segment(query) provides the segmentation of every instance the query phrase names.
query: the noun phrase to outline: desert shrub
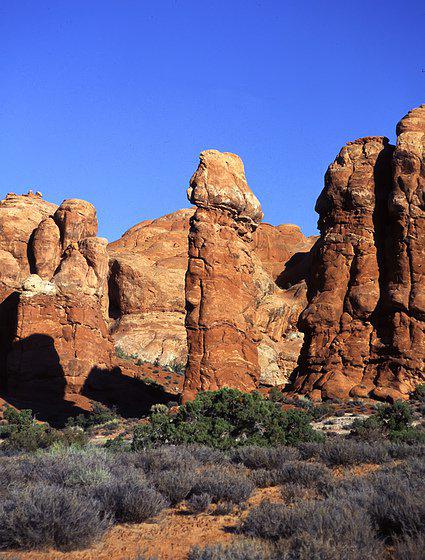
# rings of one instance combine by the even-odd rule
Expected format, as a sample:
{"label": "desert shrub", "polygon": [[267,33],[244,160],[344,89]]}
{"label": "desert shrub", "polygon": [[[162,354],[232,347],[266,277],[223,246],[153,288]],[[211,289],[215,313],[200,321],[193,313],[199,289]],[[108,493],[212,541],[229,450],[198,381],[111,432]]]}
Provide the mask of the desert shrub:
{"label": "desert shrub", "polygon": [[302,442],[296,446],[300,454],[301,460],[307,460],[319,457],[322,446],[322,444],[317,442]]}
{"label": "desert shrub", "polygon": [[11,449],[33,452],[39,449],[48,448],[60,439],[60,434],[57,430],[53,430],[48,424],[37,422],[33,415],[32,411],[28,409],[18,411],[9,406],[4,412],[4,418],[8,424],[3,426],[3,432],[2,437],[7,438],[6,446]]}
{"label": "desert shrub", "polygon": [[91,491],[91,495],[99,504],[100,509],[107,514],[112,515],[116,522],[127,523],[140,523],[160,513],[168,504],[167,500],[156,490],[144,482],[126,481],[122,482],[116,480],[94,487]]}
{"label": "desert shrub", "polygon": [[213,448],[203,445],[192,444],[187,446],[187,450],[195,461],[202,465],[210,464],[214,464],[218,465],[226,463],[230,460],[229,459],[225,452],[215,448]]}
{"label": "desert shrub", "polygon": [[63,430],[57,430],[52,428],[49,424],[38,422],[30,409],[26,409],[18,411],[9,406],[4,413],[4,418],[6,422],[2,427],[2,437],[6,439],[5,449],[19,451],[34,452],[40,449],[46,449],[53,446],[60,447],[83,447],[87,444],[88,438],[81,429],[69,427]]}
{"label": "desert shrub", "polygon": [[222,516],[232,514],[234,509],[235,504],[231,501],[221,500],[216,504],[216,508],[212,511],[212,514],[216,516]]}
{"label": "desert shrub", "polygon": [[92,410],[87,414],[81,414],[75,417],[70,418],[67,423],[67,427],[79,427],[84,430],[88,430],[94,427],[106,424],[112,422],[116,423],[119,418],[117,411],[115,407],[108,408],[107,406],[95,402],[92,406]]}
{"label": "desert shrub", "polygon": [[184,375],[186,367],[186,364],[175,359],[174,358],[166,367],[170,370],[174,372],[179,375]]}
{"label": "desert shrub", "polygon": [[253,537],[274,540],[291,536],[291,531],[289,527],[289,523],[294,512],[282,504],[272,503],[264,500],[258,507],[251,509],[247,517],[243,522],[240,529],[243,534]]}
{"label": "desert shrub", "polygon": [[167,498],[173,506],[174,505],[186,499],[190,493],[195,484],[196,478],[196,474],[193,469],[182,468],[164,471],[157,471],[149,476],[149,480],[161,494]]}
{"label": "desert shrub", "polygon": [[[297,537],[287,540],[282,540],[277,544],[275,558],[281,560],[343,560],[341,559],[347,560],[352,559],[345,555],[342,557],[339,550],[333,544],[316,539],[308,535],[302,535],[302,537]],[[357,556],[354,560],[358,560]]]}
{"label": "desert shrub", "polygon": [[208,509],[212,502],[211,496],[205,492],[201,494],[193,494],[187,502],[187,506],[189,511],[194,514],[200,513],[205,511]]}
{"label": "desert shrub", "polygon": [[138,463],[146,473],[154,473],[159,471],[174,470],[190,470],[197,466],[197,462],[191,449],[185,446],[165,445],[157,448],[141,451],[138,455]]}
{"label": "desert shrub", "polygon": [[[326,403],[322,404],[315,404],[311,402],[307,402],[307,406],[305,408],[309,413],[314,420],[320,420],[332,413],[334,409],[331,405]],[[339,411],[335,411],[335,415],[338,415]]]}
{"label": "desert shrub", "polygon": [[241,473],[234,473],[230,472],[225,469],[217,469],[212,468],[200,473],[198,479],[195,483],[192,490],[192,494],[199,494],[206,493],[211,496],[212,501],[216,503],[223,500],[236,504],[242,503],[248,499],[254,490],[254,485],[250,479]]}
{"label": "desert shrub", "polygon": [[394,430],[389,432],[389,436],[390,440],[395,442],[411,444],[411,445],[418,444],[425,444],[425,429],[421,427],[409,427],[402,430]]}
{"label": "desert shrub", "polygon": [[297,483],[287,483],[281,487],[281,492],[282,496],[287,503],[294,503],[302,500],[306,500],[309,496],[309,490],[304,485]]}
{"label": "desert shrub", "polygon": [[400,431],[404,430],[410,426],[412,418],[412,412],[408,403],[403,401],[397,401],[390,405],[385,405],[377,407],[377,417],[382,420],[386,427],[390,431]]}
{"label": "desert shrub", "polygon": [[425,551],[425,534],[421,534],[413,537],[409,536],[397,542],[394,548],[394,560],[423,560]]}
{"label": "desert shrub", "polygon": [[231,454],[232,461],[236,463],[241,463],[248,468],[253,469],[277,469],[285,462],[299,459],[300,455],[299,451],[295,448],[281,446],[273,448],[254,446],[246,446],[235,449]]}
{"label": "desert shrub", "polygon": [[259,469],[250,473],[250,478],[258,488],[268,487],[291,483],[298,484],[306,488],[315,488],[321,492],[325,490],[327,486],[332,485],[332,477],[329,470],[321,464],[312,463],[308,463],[301,461],[290,461],[292,462],[283,463],[279,469]]}
{"label": "desert shrub", "polygon": [[298,503],[296,508],[264,502],[250,512],[241,526],[241,531],[247,535],[276,541],[296,537],[305,539],[305,535],[324,543],[328,543],[335,547],[344,546],[351,546],[357,553],[359,558],[366,558],[366,553],[373,557],[374,552],[381,548],[375,536],[371,522],[367,514],[362,508],[354,507],[348,501],[331,499],[322,501]]}
{"label": "desert shrub", "polygon": [[281,402],[283,398],[283,396],[282,391],[277,387],[275,386],[271,388],[268,394],[269,401],[270,400],[274,402]]}
{"label": "desert shrub", "polygon": [[357,419],[353,422],[351,435],[357,439],[374,440],[378,440],[387,437],[392,440],[397,441],[404,441],[412,443],[420,443],[425,442],[425,431],[411,427],[412,417],[412,411],[410,406],[407,402],[401,401],[397,401],[392,404],[382,405],[377,406],[375,414],[365,419]]}
{"label": "desert shrub", "polygon": [[0,490],[6,490],[9,485],[23,485],[35,480],[38,468],[36,459],[32,456],[6,456],[0,458]]}
{"label": "desert shrub", "polygon": [[268,545],[260,541],[243,540],[239,540],[228,544],[222,544],[210,545],[204,548],[198,547],[192,548],[188,556],[188,560],[267,560],[271,558],[271,551]]}
{"label": "desert shrub", "polygon": [[250,472],[249,476],[257,488],[264,488],[269,487],[276,486],[280,484],[280,471],[276,469],[269,470],[267,469],[257,469]]}
{"label": "desert shrub", "polygon": [[338,500],[349,502],[355,507],[365,508],[371,495],[375,491],[373,482],[368,477],[357,477],[351,477],[334,480],[334,484],[327,487],[324,494]]}
{"label": "desert shrub", "polygon": [[112,456],[108,456],[105,451],[92,449],[86,450],[71,449],[45,454],[39,457],[37,461],[37,468],[33,475],[35,480],[49,484],[64,487],[73,488],[84,487],[108,481],[112,476],[112,472],[114,468]]}
{"label": "desert shrub", "polygon": [[384,558],[384,552],[383,547],[379,541],[371,541],[372,548],[369,553],[365,546],[359,547],[355,544],[347,542],[339,543],[332,542],[314,537],[308,534],[303,534],[300,536],[294,537],[288,540],[283,540],[277,543],[274,558],[276,560],[370,560],[371,557],[379,559]]}
{"label": "desert shrub", "polygon": [[177,444],[189,444],[196,443],[222,449],[227,449],[243,445],[277,445],[281,444],[292,445],[300,441],[312,441],[319,440],[323,437],[314,431],[310,424],[311,417],[302,411],[294,410],[283,411],[279,406],[265,398],[257,392],[247,393],[232,389],[225,388],[218,391],[210,391],[199,393],[193,401],[181,406],[176,414],[154,412],[150,415],[149,422],[135,427],[133,439],[133,450],[139,450],[166,443]]}
{"label": "desert shrub", "polygon": [[371,494],[367,503],[367,510],[372,520],[375,524],[380,535],[392,540],[400,536],[417,535],[425,531],[425,494],[422,488],[414,488],[407,482],[399,480],[397,486],[389,486],[390,478],[380,480],[381,483],[376,485],[376,491]]}
{"label": "desert shrub", "polygon": [[331,482],[332,476],[329,470],[324,465],[312,463],[307,463],[300,461],[294,461],[283,464],[278,471],[279,481],[281,484],[292,483],[297,483],[305,487],[314,488]]}
{"label": "desert shrub", "polygon": [[383,422],[377,415],[373,415],[369,417],[364,419],[360,418],[356,418],[353,422],[351,429],[351,436],[357,439],[367,441],[375,441],[380,440],[386,436],[385,428]]}
{"label": "desert shrub", "polygon": [[388,452],[391,458],[403,460],[412,457],[425,457],[425,445],[420,444],[416,445],[409,444],[405,442],[392,442],[388,447]]}
{"label": "desert shrub", "polygon": [[85,548],[101,537],[110,524],[110,516],[102,514],[96,501],[90,499],[72,490],[41,484],[14,488],[6,499],[0,505],[0,548],[36,549],[54,547],[65,551],[76,549]]}
{"label": "desert shrub", "polygon": [[111,452],[115,453],[119,453],[123,452],[130,451],[132,445],[126,440],[122,434],[120,434],[114,438],[107,440],[104,445],[104,448]]}
{"label": "desert shrub", "polygon": [[381,445],[377,443],[372,444],[368,442],[338,439],[327,440],[323,445],[319,452],[319,456],[328,466],[347,465],[351,465],[367,463],[380,464],[389,460],[388,450],[385,445]]}

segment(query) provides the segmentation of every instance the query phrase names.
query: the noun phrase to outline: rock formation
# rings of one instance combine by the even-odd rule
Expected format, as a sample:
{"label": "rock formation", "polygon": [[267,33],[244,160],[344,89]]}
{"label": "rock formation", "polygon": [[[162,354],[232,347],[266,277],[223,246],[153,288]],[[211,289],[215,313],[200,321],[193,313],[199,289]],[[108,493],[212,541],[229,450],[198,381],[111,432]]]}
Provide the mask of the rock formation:
{"label": "rock formation", "polygon": [[[160,373],[176,395],[182,388],[182,371],[187,363],[184,398],[192,398],[197,391],[229,385],[249,391],[259,385],[284,385],[291,375],[291,389],[315,397],[370,397],[380,399],[405,398],[418,383],[425,381],[425,307],[424,284],[425,174],[424,169],[425,105],[408,113],[398,124],[396,147],[383,137],[366,137],[347,144],[327,170],[324,188],[318,200],[320,239],[306,238],[296,226],[263,224],[260,204],[247,185],[241,160],[236,155],[209,150],[201,154],[200,164],[190,183],[189,198],[194,207],[136,225],[111,245],[98,236],[96,210],[90,203],[75,199],[66,200],[58,207],[43,200],[40,193],[18,196],[11,192],[0,203],[0,390],[17,399],[40,397],[52,401],[61,395],[81,393],[96,370],[96,395],[102,395],[108,385],[112,399],[118,391],[132,395],[136,411],[142,389],[132,383],[147,372],[154,375],[160,365],[170,368]],[[170,369],[174,369],[177,376],[170,381]],[[128,359],[120,361],[115,353]]]}
{"label": "rock formation", "polygon": [[188,339],[188,359],[183,397],[191,398],[199,390],[213,390],[226,386],[252,391],[257,386],[260,374],[257,349],[258,337],[254,324],[254,310],[257,291],[254,282],[254,267],[251,254],[252,235],[263,218],[260,204],[247,185],[242,160],[233,154],[209,150],[201,153],[199,166],[191,180],[187,198],[198,207],[191,221],[189,237],[189,260],[186,278],[186,324]]}
{"label": "rock formation", "polygon": [[408,114],[397,126],[398,141],[395,148],[383,137],[368,137],[347,144],[327,171],[324,188],[317,202],[321,237],[314,255],[309,288],[309,303],[300,318],[300,327],[305,336],[298,374],[294,382],[294,389],[318,397],[370,396],[382,399],[405,397],[424,376],[424,284],[423,269],[425,261],[424,247],[425,189],[424,166],[425,110],[423,106]]}
{"label": "rock formation", "polygon": [[35,230],[42,220],[55,212],[56,205],[46,202],[39,196],[31,194],[23,195],[17,195],[10,193],[0,203],[0,295],[3,299],[9,293],[19,287],[24,280],[30,273],[31,264],[28,255],[28,247]]}
{"label": "rock formation", "polygon": [[187,359],[187,346],[184,322],[185,315],[184,279],[187,266],[187,242],[189,227],[189,220],[193,213],[193,209],[184,209],[154,220],[144,221],[130,229],[117,241],[108,246],[110,269],[109,282],[110,314],[114,321],[110,330],[118,351],[142,361],[177,367],[183,370]]}
{"label": "rock formation", "polygon": [[[144,221],[130,229],[117,241],[107,246],[110,257],[109,294],[110,300],[110,314],[114,320],[110,329],[118,352],[140,361],[145,361],[183,370],[187,360],[187,338],[185,326],[185,275],[188,265],[188,245],[189,222],[194,213],[195,209],[183,209],[154,220]],[[255,323],[262,338],[258,346],[261,383],[268,385],[284,384],[296,365],[303,337],[296,325],[300,313],[306,304],[305,261],[316,238],[306,238],[297,226],[288,225],[274,226],[263,222],[254,233],[251,246],[254,269],[254,281],[257,292],[254,304]]]}
{"label": "rock formation", "polygon": [[[21,217],[26,218],[21,209],[22,205],[31,207],[28,212],[33,220],[24,222],[28,230],[20,229],[22,240],[19,246],[19,269],[14,286],[14,308],[9,309],[9,314],[14,314],[13,336],[7,345],[7,356],[3,363],[3,380],[8,396],[17,399],[48,399],[66,392],[77,392],[81,389],[92,369],[110,367],[113,353],[113,345],[109,338],[107,322],[108,302],[107,280],[108,268],[107,240],[96,237],[97,221],[95,208],[87,202],[74,199],[64,201],[58,209],[33,196],[6,199],[4,208],[12,208]],[[33,206],[43,210],[34,213]],[[16,246],[8,238],[10,247]]]}

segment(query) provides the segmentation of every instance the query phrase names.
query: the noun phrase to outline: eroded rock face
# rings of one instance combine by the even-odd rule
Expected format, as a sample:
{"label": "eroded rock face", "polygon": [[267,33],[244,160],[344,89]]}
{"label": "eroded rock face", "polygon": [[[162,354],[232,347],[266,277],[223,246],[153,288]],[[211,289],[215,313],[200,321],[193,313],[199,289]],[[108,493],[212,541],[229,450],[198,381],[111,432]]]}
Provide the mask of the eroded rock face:
{"label": "eroded rock face", "polygon": [[39,195],[30,194],[24,195],[17,195],[13,193],[9,193],[6,198],[0,201],[0,263],[1,267],[0,280],[1,293],[16,289],[30,273],[30,260],[28,256],[28,247],[35,230],[42,220],[54,213],[57,206],[43,200]]}
{"label": "eroded rock face", "polygon": [[186,330],[184,325],[185,313],[184,279],[188,260],[187,256],[189,221],[194,209],[184,209],[154,220],[144,221],[130,229],[117,241],[108,246],[110,261],[109,290],[110,300],[110,316],[115,319],[111,330],[114,341],[118,351],[130,356],[137,356],[138,360],[184,368],[187,358]]}
{"label": "eroded rock face", "polygon": [[259,202],[247,185],[242,162],[236,155],[210,150],[201,153],[199,166],[191,180],[187,198],[198,207],[191,221],[189,236],[189,262],[186,277],[186,326],[188,338],[188,359],[183,397],[190,398],[199,390],[213,390],[226,386],[252,391],[257,386],[260,374],[257,345],[259,340],[254,325],[254,310],[257,291],[254,282],[254,267],[251,255],[252,234],[258,226],[263,216]]}
{"label": "eroded rock face", "polygon": [[[10,327],[4,337],[2,372],[3,383],[9,396],[15,398],[49,398],[79,391],[93,368],[103,368],[111,366],[113,346],[109,338],[107,325],[108,301],[107,279],[108,267],[107,240],[95,237],[97,230],[96,211],[91,204],[76,199],[64,201],[59,208],[42,201],[39,196],[29,195],[25,197],[9,197],[1,203],[0,209],[16,218],[16,223],[22,225],[11,231],[3,229],[2,242],[18,265],[15,281],[11,286],[14,291],[6,308]],[[6,279],[12,275],[6,273],[1,276]],[[7,226],[10,216],[4,220]]]}
{"label": "eroded rock face", "polygon": [[[109,289],[110,299],[110,313],[115,319],[111,331],[118,351],[142,361],[184,368],[187,360],[187,338],[185,326],[185,303],[184,292],[185,276],[188,264],[188,244],[189,222],[194,213],[195,209],[184,209],[154,220],[145,221],[133,227],[117,241],[109,245],[110,265]],[[260,382],[267,385],[284,384],[296,366],[303,336],[297,329],[298,316],[307,303],[305,278],[309,268],[309,252],[316,238],[306,238],[296,226],[289,225],[273,226],[263,222],[253,234],[252,255],[254,266],[254,281],[257,292],[255,303],[255,324],[262,338],[258,348],[261,373]]]}
{"label": "eroded rock face", "polygon": [[[109,245],[110,263],[109,291],[110,297],[110,315],[115,318],[111,331],[118,351],[140,360],[184,369],[187,359],[187,338],[185,326],[185,298],[184,294],[185,276],[188,265],[188,244],[189,222],[195,211],[189,208],[180,210],[157,219],[145,221],[133,227],[117,241]],[[255,323],[262,338],[258,348],[261,373],[260,382],[269,385],[284,384],[296,365],[303,338],[296,326],[299,314],[306,304],[306,291],[305,276],[308,269],[304,262],[316,238],[306,238],[297,226],[288,225],[274,226],[263,222],[254,233],[251,246],[254,266],[254,281],[257,292],[255,303]]]}
{"label": "eroded rock face", "polygon": [[86,295],[65,295],[61,293],[45,293],[45,286],[39,291],[23,290],[19,297],[17,312],[17,332],[7,359],[7,394],[15,399],[45,401],[52,399],[61,399],[68,393],[78,393],[83,387],[91,372],[97,369],[110,369],[113,356],[113,347],[108,336],[108,330],[97,299]]}
{"label": "eroded rock face", "polygon": [[397,125],[397,141],[392,162],[392,187],[389,196],[389,216],[384,245],[385,257],[385,272],[383,281],[382,306],[382,319],[378,322],[376,337],[373,342],[371,363],[367,370],[365,384],[367,389],[373,384],[372,396],[379,398],[405,396],[419,383],[423,383],[425,379],[425,116],[425,105],[409,112]]}
{"label": "eroded rock face", "polygon": [[31,252],[29,248],[34,231],[42,220],[55,212],[57,206],[43,200],[40,195],[30,192],[25,195],[17,195],[13,193],[9,193],[6,198],[0,201],[0,388],[4,385],[6,374],[6,360],[7,350],[15,334],[16,322],[16,297],[14,293],[31,272]]}
{"label": "eroded rock face", "polygon": [[94,237],[97,235],[98,225],[96,210],[92,204],[86,201],[78,199],[66,199],[56,211],[53,218],[60,230],[62,250],[64,250],[72,243],[88,237]]}
{"label": "eroded rock face", "polygon": [[383,399],[404,398],[424,377],[424,291],[423,268],[425,263],[424,210],[424,159],[425,111],[423,106],[409,113],[397,126],[398,141],[395,148],[383,137],[364,138],[347,144],[327,171],[324,188],[317,202],[321,235],[313,259],[314,264],[310,284],[309,304],[300,317],[300,326],[305,335],[305,343],[301,354],[299,372],[294,384],[295,390],[324,397],[370,396]]}

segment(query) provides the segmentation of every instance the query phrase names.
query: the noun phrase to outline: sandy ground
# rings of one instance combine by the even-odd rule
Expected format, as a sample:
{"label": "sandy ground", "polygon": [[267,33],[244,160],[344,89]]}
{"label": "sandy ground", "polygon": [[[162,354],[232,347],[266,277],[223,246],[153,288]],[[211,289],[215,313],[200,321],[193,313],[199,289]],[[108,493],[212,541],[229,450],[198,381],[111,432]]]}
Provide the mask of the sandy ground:
{"label": "sandy ground", "polygon": [[247,504],[247,509],[243,512],[229,515],[217,516],[207,514],[189,515],[184,512],[183,508],[165,510],[153,523],[117,525],[109,531],[101,542],[86,550],[62,553],[54,550],[40,551],[0,553],[0,559],[6,560],[135,560],[139,554],[144,554],[145,558],[154,557],[160,560],[186,560],[189,550],[196,545],[204,546],[208,544],[223,542],[238,538],[234,530],[249,508],[259,504],[262,500],[267,499],[275,502],[282,501],[279,487],[256,490]]}

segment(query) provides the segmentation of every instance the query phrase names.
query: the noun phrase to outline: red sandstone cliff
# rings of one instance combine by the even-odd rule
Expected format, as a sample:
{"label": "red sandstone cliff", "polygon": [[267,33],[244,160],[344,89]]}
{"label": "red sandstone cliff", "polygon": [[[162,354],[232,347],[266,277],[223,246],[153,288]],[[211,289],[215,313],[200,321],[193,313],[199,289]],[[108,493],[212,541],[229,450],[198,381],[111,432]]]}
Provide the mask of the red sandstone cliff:
{"label": "red sandstone cliff", "polygon": [[[183,368],[187,358],[186,325],[189,336],[189,363],[185,396],[190,397],[199,389],[230,385],[250,390],[259,384],[284,384],[292,374],[292,389],[316,397],[370,396],[381,399],[405,398],[417,383],[424,382],[425,342],[424,264],[425,182],[424,161],[425,105],[408,113],[397,126],[397,145],[392,147],[384,137],[368,137],[348,143],[329,167],[317,206],[321,237],[312,249],[315,238],[305,238],[296,226],[260,224],[261,208],[247,185],[242,164],[237,156],[207,150],[191,183],[190,198],[195,207],[137,224],[111,245],[97,236],[97,213],[91,203],[71,198],[58,207],[42,200],[40,193],[18,196],[12,193],[0,202],[0,388],[19,398],[41,396],[48,400],[67,393],[81,393],[92,371],[111,372],[118,363],[113,346],[137,360]],[[100,395],[107,385],[107,376],[97,375],[95,384]],[[124,369],[132,379],[141,373],[129,361]],[[123,384],[113,382],[112,393],[120,392]],[[185,303],[185,273],[188,267]]]}
{"label": "red sandstone cliff", "polygon": [[324,188],[317,202],[321,235],[315,255],[309,290],[309,304],[300,317],[300,326],[305,335],[298,374],[294,382],[294,390],[324,397],[369,396],[384,399],[405,398],[415,385],[425,380],[425,313],[424,284],[425,248],[425,105],[404,116],[397,127],[397,146],[390,146],[387,139],[380,137],[363,138],[347,144],[327,171]]}

